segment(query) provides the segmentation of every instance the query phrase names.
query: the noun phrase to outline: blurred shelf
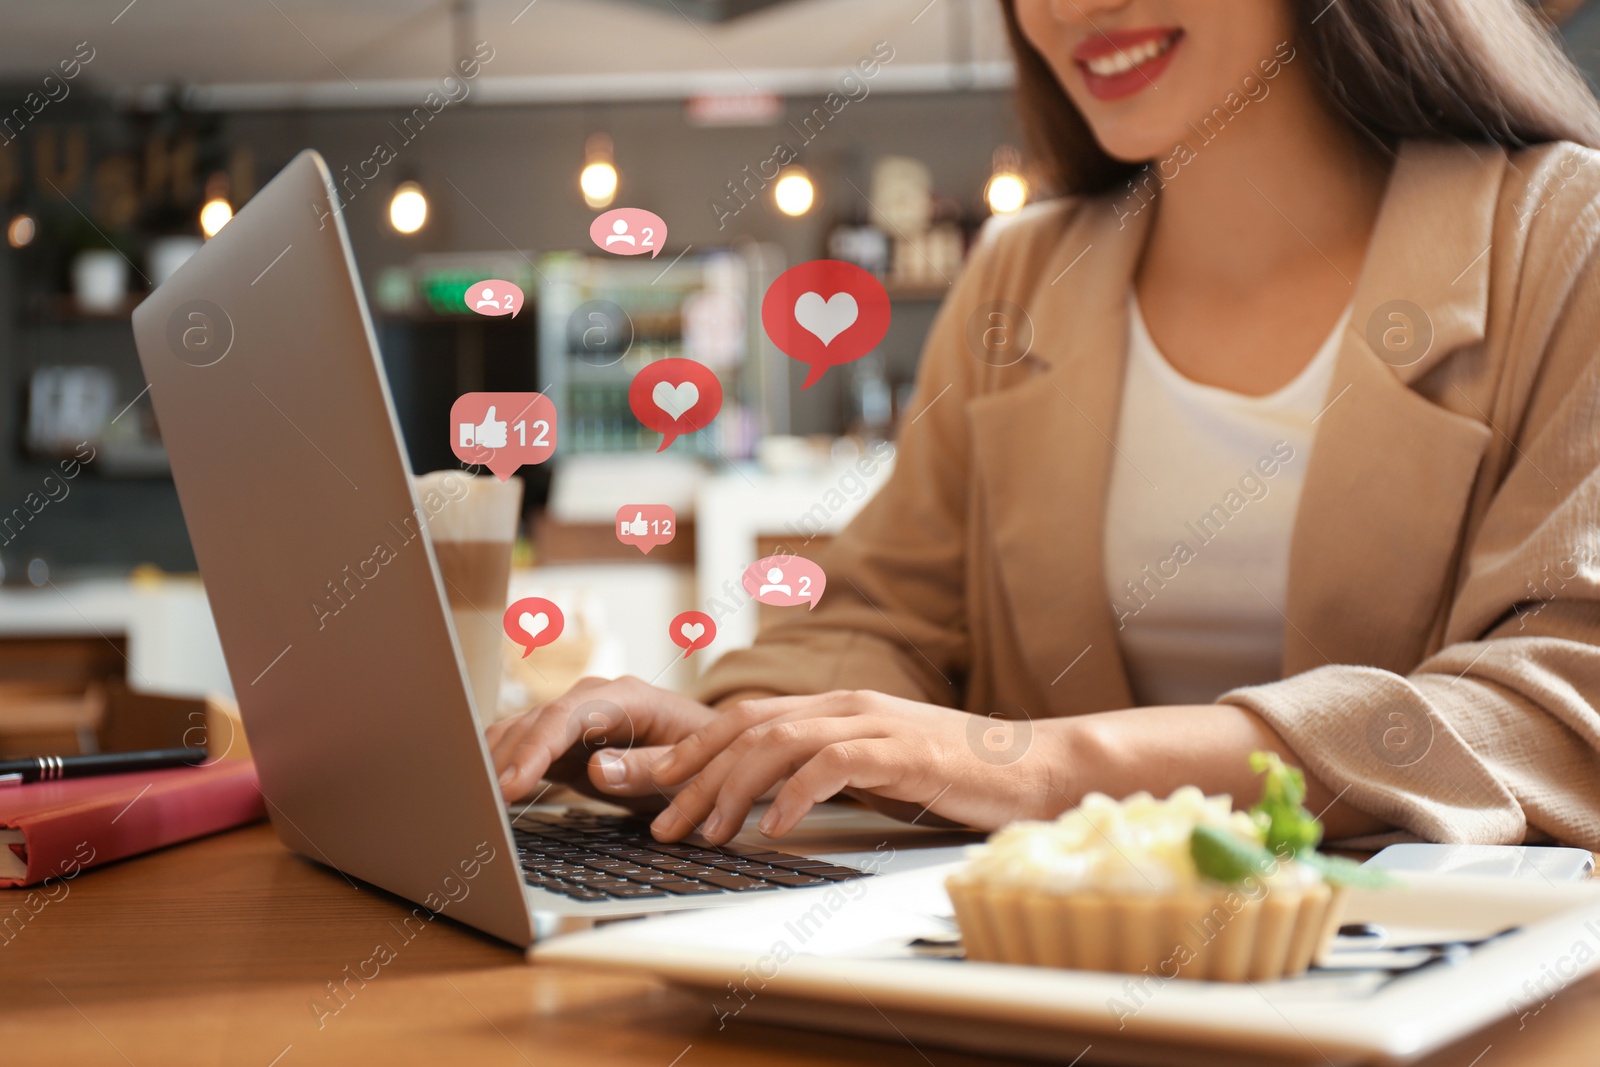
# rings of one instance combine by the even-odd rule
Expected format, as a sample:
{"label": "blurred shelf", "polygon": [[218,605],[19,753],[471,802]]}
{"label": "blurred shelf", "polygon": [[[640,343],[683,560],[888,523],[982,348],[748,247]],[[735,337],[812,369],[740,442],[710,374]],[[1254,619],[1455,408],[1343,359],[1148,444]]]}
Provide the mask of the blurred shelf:
{"label": "blurred shelf", "polygon": [[[706,429],[679,435],[669,449],[713,462],[746,457],[761,434],[781,430],[787,422],[786,379],[772,370],[773,361],[762,358],[767,342],[760,325],[760,297],[772,277],[770,258],[758,245],[682,256],[670,264],[628,262],[625,258],[559,253],[541,259],[539,297],[541,376],[562,415],[562,451],[569,455],[589,453],[653,453],[662,436],[644,427],[633,414],[628,398],[632,379],[644,366],[662,359],[685,358],[700,361],[717,375],[725,397],[721,413]],[[725,334],[697,334],[691,320],[695,303],[707,299],[717,293],[730,308]]]}

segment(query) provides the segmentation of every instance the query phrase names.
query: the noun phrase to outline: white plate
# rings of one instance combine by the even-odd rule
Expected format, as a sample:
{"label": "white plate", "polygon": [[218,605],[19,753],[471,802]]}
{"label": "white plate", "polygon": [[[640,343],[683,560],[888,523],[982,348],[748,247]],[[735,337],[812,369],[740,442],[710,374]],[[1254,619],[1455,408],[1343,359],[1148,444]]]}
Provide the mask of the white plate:
{"label": "white plate", "polygon": [[1408,875],[1399,888],[1352,893],[1344,923],[1380,923],[1396,944],[1480,938],[1518,927],[1452,965],[1437,965],[1391,981],[1377,971],[1318,973],[1279,982],[1230,984],[921,958],[908,946],[916,938],[949,936],[951,907],[941,885],[952,865],[811,889],[774,892],[769,900],[733,909],[711,909],[610,926],[545,942],[529,951],[534,960],[642,970],[701,991],[720,1025],[755,1020],[996,1053],[1020,1054],[1072,1063],[1121,1063],[1404,1063],[1508,1014],[1538,1009],[1541,997],[1600,966],[1600,884],[1547,884],[1456,875]]}

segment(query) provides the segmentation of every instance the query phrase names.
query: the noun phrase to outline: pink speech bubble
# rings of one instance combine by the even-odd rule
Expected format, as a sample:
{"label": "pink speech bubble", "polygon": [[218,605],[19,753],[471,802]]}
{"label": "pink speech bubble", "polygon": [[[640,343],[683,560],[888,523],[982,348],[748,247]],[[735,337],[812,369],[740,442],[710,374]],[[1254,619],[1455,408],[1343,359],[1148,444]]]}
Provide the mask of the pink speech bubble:
{"label": "pink speech bubble", "polygon": [[822,378],[828,368],[861,358],[883,341],[890,323],[891,309],[887,292],[875,276],[857,265],[835,260],[813,260],[787,269],[775,279],[763,297],[761,312],[763,325],[770,339],[783,353],[809,366],[809,373],[801,388],[809,388]]}
{"label": "pink speech bubble", "polygon": [[655,547],[671,542],[675,538],[677,524],[674,510],[670,506],[654,504],[626,505],[618,509],[616,516],[618,541],[639,548],[642,553],[647,554]]}
{"label": "pink speech bubble", "polygon": [[553,402],[541,393],[465,393],[453,404],[450,415],[451,444],[454,455],[464,463],[485,466],[504,482],[522,466],[544,463],[554,454],[557,437],[557,416]]}
{"label": "pink speech bubble", "polygon": [[680,434],[698,431],[714,420],[720,410],[722,399],[721,383],[713,371],[698,362],[682,358],[669,358],[650,362],[636,374],[629,388],[629,404],[636,418],[646,427],[664,435],[657,452],[664,450]]}
{"label": "pink speech bubble", "polygon": [[534,649],[554,642],[564,630],[564,616],[558,607],[548,599],[536,597],[518,599],[509,606],[503,616],[503,629],[510,640],[524,649],[523,658],[527,657]]}
{"label": "pink speech bubble", "polygon": [[787,555],[774,555],[757,560],[748,567],[743,576],[742,583],[747,593],[759,602],[771,606],[784,607],[807,603],[812,610],[824,592],[826,582],[825,573],[817,563],[802,557]]}
{"label": "pink speech bubble", "polygon": [[466,306],[477,314],[495,317],[507,315],[516,316],[524,305],[524,292],[515,284],[501,279],[487,279],[470,285],[463,296]]}
{"label": "pink speech bubble", "polygon": [[668,230],[663,218],[651,212],[640,208],[622,207],[604,212],[593,220],[590,230],[591,240],[604,251],[622,255],[636,255],[649,253],[653,258],[658,255],[665,242]]}
{"label": "pink speech bubble", "polygon": [[685,658],[694,651],[708,646],[716,637],[717,630],[714,620],[707,614],[697,611],[685,611],[674,617],[669,626],[669,635],[674,644],[684,649]]}

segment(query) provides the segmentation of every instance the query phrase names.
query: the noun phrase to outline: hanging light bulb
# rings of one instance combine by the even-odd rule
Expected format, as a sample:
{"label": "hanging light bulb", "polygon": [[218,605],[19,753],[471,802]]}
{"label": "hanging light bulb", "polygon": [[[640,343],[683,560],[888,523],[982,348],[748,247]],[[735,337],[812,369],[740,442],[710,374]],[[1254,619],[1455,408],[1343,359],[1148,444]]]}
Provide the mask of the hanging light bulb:
{"label": "hanging light bulb", "polygon": [[774,200],[779,210],[787,216],[796,217],[803,215],[812,208],[815,198],[815,190],[813,182],[806,171],[798,166],[789,166],[782,171],[774,187]]}
{"label": "hanging light bulb", "polygon": [[32,243],[37,231],[36,223],[33,217],[25,213],[20,213],[12,218],[7,228],[7,240],[10,246],[15,249],[21,249]]}
{"label": "hanging light bulb", "polygon": [[205,202],[200,212],[199,219],[202,231],[207,238],[213,237],[231,220],[233,213],[231,206],[226,199],[216,198]]}
{"label": "hanging light bulb", "polygon": [[595,133],[588,138],[585,145],[585,164],[579,176],[580,189],[589,208],[599,210],[609,206],[614,201],[619,181],[619,177],[614,162],[612,140],[605,133]]}
{"label": "hanging light bulb", "polygon": [[230,202],[230,187],[227,175],[222,172],[216,172],[208,177],[205,184],[203,205],[200,212],[199,220],[202,231],[206,238],[214,237],[231,219],[234,213]]}
{"label": "hanging light bulb", "polygon": [[1029,193],[1029,184],[1021,172],[1020,157],[1014,148],[1008,145],[995,150],[992,173],[984,189],[984,198],[993,214],[1008,214],[1018,211],[1026,204]]}
{"label": "hanging light bulb", "polygon": [[389,221],[397,232],[407,235],[413,234],[420,230],[426,221],[428,213],[428,201],[421,187],[417,182],[408,180],[400,183],[393,192],[389,207]]}

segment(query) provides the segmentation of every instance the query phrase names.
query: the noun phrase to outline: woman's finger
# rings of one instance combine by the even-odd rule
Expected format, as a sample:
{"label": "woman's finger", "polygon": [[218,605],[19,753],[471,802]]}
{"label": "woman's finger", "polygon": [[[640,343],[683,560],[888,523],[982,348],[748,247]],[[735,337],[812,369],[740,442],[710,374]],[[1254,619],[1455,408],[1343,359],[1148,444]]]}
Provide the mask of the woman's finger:
{"label": "woman's finger", "polygon": [[657,796],[663,794],[649,773],[650,766],[668,750],[668,746],[644,746],[633,748],[604,748],[595,753],[587,762],[588,779],[595,789],[604,795],[622,797]]}
{"label": "woman's finger", "polygon": [[747,731],[757,727],[781,713],[781,709],[772,707],[773,699],[760,699],[739,702],[719,713],[717,718],[680,741],[651,769],[657,784],[672,785],[681,783],[700,771],[713,759]]}
{"label": "woman's finger", "polygon": [[553,763],[577,744],[586,748],[631,747],[637,742],[676,741],[714,713],[689,699],[649,685],[635,678],[626,677],[574,689],[525,715],[522,722],[500,733],[494,748],[495,763],[503,793],[509,800],[527,795],[549,771]]}
{"label": "woman's finger", "polygon": [[583,679],[565,693],[508,722],[490,739],[496,769],[504,783],[509,773],[519,782],[527,778],[530,786],[542,777],[550,764],[589,729],[607,733],[622,726],[625,713],[618,703],[603,699],[603,695],[618,688],[618,681]]}
{"label": "woman's finger", "polygon": [[[652,822],[651,833],[660,841],[675,841],[695,829],[710,812],[722,783],[739,761],[752,753],[765,732],[765,724],[758,723],[741,731],[696,774],[684,784],[671,804]],[[660,784],[659,764],[651,769],[654,779]]]}
{"label": "woman's finger", "polygon": [[676,785],[703,771],[705,767],[745,732],[781,718],[800,718],[846,714],[850,693],[841,691],[814,695],[770,698],[742,701],[721,713],[717,719],[679,742],[651,771],[660,785]]}
{"label": "woman's finger", "polygon": [[754,801],[825,747],[846,739],[882,736],[882,725],[866,717],[788,718],[748,729],[689,782],[651,828],[660,839],[673,841],[698,825],[703,836],[718,844],[737,835]]}
{"label": "woman's finger", "polygon": [[533,790],[550,769],[551,764],[563,754],[579,736],[575,720],[563,697],[527,712],[517,727],[502,734],[493,750],[495,767],[503,795],[509,800],[521,798]]}
{"label": "woman's finger", "polygon": [[838,741],[821,748],[813,758],[795,770],[778,794],[759,824],[760,832],[769,837],[780,837],[789,832],[817,804],[848,788],[878,791],[905,781],[908,761],[907,748],[896,739],[879,737]]}
{"label": "woman's finger", "polygon": [[[556,701],[547,701],[519,714],[490,724],[485,731],[486,739],[493,757],[497,772],[504,770],[508,754],[516,748],[524,736],[531,730],[535,729],[543,714]],[[608,684],[609,680],[595,677],[585,677],[578,680],[559,700],[564,700],[574,695]]]}

